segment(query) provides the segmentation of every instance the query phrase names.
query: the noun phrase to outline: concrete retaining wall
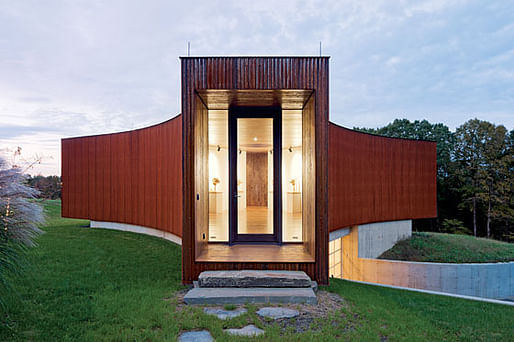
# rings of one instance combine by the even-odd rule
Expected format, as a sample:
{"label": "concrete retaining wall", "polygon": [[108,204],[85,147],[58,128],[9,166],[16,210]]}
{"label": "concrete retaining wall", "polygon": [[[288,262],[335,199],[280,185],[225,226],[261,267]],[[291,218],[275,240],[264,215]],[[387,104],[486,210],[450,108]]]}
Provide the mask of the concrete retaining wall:
{"label": "concrete retaining wall", "polygon": [[403,220],[401,221],[384,222],[362,225],[358,226],[359,231],[358,234],[359,239],[358,252],[359,257],[364,258],[376,258],[386,251],[394,246],[397,241],[408,238],[412,235],[412,220]]}
{"label": "concrete retaining wall", "polygon": [[360,242],[360,227],[352,227],[348,235],[342,237],[342,278],[353,280],[426,290],[478,297],[498,299],[514,298],[514,262],[506,263],[465,264],[428,263],[373,259],[359,257],[361,249]]}
{"label": "concrete retaining wall", "polygon": [[96,221],[90,220],[90,228],[102,228],[115,230],[126,231],[148,235],[154,236],[165,239],[180,245],[182,244],[182,239],[174,234],[156,229],[137,225],[126,224],[113,222]]}

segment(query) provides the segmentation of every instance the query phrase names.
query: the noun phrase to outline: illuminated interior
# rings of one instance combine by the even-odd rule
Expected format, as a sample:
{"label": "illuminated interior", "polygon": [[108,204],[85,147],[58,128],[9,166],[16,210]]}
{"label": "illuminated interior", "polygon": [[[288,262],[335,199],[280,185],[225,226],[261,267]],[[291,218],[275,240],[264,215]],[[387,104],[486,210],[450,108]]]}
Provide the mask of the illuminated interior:
{"label": "illuminated interior", "polygon": [[[273,123],[271,118],[239,118],[237,123],[238,135],[237,180],[238,196],[238,234],[273,234]],[[209,242],[229,242],[229,170],[228,135],[228,110],[208,110],[208,131],[209,151],[208,155],[209,181]],[[302,110],[282,110],[282,242],[302,242]]]}

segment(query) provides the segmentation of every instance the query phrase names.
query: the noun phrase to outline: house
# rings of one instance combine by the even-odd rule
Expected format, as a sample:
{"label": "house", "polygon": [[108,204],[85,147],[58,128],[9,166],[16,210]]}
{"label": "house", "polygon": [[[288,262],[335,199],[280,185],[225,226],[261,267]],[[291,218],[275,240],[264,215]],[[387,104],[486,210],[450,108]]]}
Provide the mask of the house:
{"label": "house", "polygon": [[302,270],[320,284],[328,284],[329,275],[341,276],[344,263],[343,239],[349,228],[372,224],[368,232],[369,239],[378,241],[374,251],[385,248],[411,232],[411,219],[436,217],[436,143],[381,137],[350,130],[329,122],[329,57],[182,57],[181,61],[182,85],[182,113],[171,120],[146,128],[121,133],[62,139],[62,216],[89,219],[92,226],[134,231],[163,237],[182,245],[182,281],[190,284],[204,270]]}

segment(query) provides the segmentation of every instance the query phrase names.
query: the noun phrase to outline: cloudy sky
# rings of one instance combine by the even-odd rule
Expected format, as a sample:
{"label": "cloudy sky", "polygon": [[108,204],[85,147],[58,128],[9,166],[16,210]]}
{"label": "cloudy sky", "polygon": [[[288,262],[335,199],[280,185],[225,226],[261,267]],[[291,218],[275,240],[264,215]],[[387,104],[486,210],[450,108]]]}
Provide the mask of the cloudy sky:
{"label": "cloudy sky", "polygon": [[22,156],[29,161],[37,154],[44,160],[29,173],[60,174],[60,138],[112,132],[142,127],[169,119],[180,112],[180,70],[178,57],[187,53],[187,41],[191,42],[191,55],[319,55],[319,41],[323,41],[323,54],[331,56],[330,115],[333,122],[349,127],[359,126],[374,127],[383,126],[395,118],[426,119],[432,122],[443,122],[453,130],[468,119],[476,117],[514,129],[514,1],[460,1],[442,0],[420,1],[365,1],[361,0],[333,1],[204,1],[52,1],[0,0],[0,149],[10,157],[17,146],[22,147]]}

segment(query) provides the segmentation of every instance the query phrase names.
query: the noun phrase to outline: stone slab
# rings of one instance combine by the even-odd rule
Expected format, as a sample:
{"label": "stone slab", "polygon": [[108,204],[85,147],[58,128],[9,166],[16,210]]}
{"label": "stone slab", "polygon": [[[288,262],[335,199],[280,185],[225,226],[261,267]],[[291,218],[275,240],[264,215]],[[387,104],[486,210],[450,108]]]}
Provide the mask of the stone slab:
{"label": "stone slab", "polygon": [[270,271],[248,270],[242,270],[240,271],[205,271],[200,274],[198,280],[200,288],[208,287],[211,288],[219,287],[223,288],[230,287],[239,287],[244,288],[261,287],[278,288],[289,287],[293,288],[302,287],[310,287],[312,286],[310,277],[304,271]]}
{"label": "stone slab", "polygon": [[311,287],[307,288],[192,288],[185,296],[183,301],[187,304],[235,304],[256,303],[260,304],[264,303],[296,303],[317,304],[317,297]]}
{"label": "stone slab", "polygon": [[295,317],[299,315],[299,312],[296,310],[286,308],[278,307],[266,307],[259,309],[256,313],[260,316],[274,319],[291,318]]}
{"label": "stone slab", "polygon": [[209,331],[205,330],[201,331],[193,331],[182,333],[179,337],[178,341],[181,342],[209,342],[214,341]]}
{"label": "stone slab", "polygon": [[264,333],[264,330],[260,329],[253,325],[248,325],[244,327],[239,329],[224,329],[224,331],[232,335],[245,336],[256,336],[260,335]]}
{"label": "stone slab", "polygon": [[248,311],[247,310],[243,308],[239,308],[234,310],[227,310],[216,308],[210,308],[208,307],[203,309],[206,314],[218,316],[217,317],[222,320],[234,318],[246,313]]}

